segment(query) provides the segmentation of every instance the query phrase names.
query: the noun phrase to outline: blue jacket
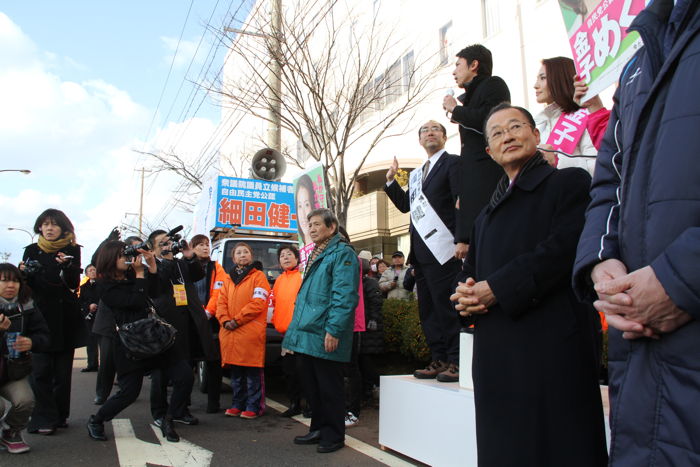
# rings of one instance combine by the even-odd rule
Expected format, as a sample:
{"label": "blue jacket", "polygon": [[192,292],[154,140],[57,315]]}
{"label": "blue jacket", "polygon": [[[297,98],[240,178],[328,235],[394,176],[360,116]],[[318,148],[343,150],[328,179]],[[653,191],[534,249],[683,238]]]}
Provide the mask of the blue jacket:
{"label": "blue jacket", "polygon": [[[350,246],[341,240],[340,235],[336,234],[325,249],[305,272],[302,284],[297,296],[292,320],[283,340],[282,347],[296,352],[334,361],[348,362],[351,356],[354,315],[358,302],[359,266],[356,254]],[[326,332],[339,339],[339,347],[330,354],[324,350],[324,343]]]}
{"label": "blue jacket", "polygon": [[[619,331],[611,329],[609,336],[609,356],[612,440],[610,451],[611,465],[637,466],[650,465],[700,465],[700,418],[696,415],[700,394],[700,286],[700,92],[697,81],[700,74],[700,16],[697,1],[692,1],[683,16],[676,18],[677,8],[672,17],[673,0],[656,0],[637,16],[632,26],[642,37],[644,46],[626,66],[621,76],[608,128],[598,157],[585,226],[579,243],[574,273],[574,283],[580,296],[591,298],[590,270],[598,262],[612,258],[620,259],[631,271],[650,265],[669,296],[678,307],[696,318],[685,326],[654,341],[647,339],[624,341]],[[670,22],[675,21],[679,30],[670,48],[663,49]]]}

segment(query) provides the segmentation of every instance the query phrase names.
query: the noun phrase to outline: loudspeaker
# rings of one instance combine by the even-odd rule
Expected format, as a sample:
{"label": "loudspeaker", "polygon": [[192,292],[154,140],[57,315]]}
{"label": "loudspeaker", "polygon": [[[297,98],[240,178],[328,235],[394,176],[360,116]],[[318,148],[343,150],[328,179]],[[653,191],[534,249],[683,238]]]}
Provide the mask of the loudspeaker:
{"label": "loudspeaker", "polygon": [[252,159],[250,173],[253,178],[265,180],[280,180],[286,170],[286,163],[281,153],[276,150],[269,148],[263,148],[255,153]]}

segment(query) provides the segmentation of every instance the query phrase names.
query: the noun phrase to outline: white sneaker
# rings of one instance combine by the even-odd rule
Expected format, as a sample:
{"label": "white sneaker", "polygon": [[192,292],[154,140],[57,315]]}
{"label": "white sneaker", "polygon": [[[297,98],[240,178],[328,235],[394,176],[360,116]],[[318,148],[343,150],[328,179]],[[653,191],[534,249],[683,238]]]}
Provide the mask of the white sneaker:
{"label": "white sneaker", "polygon": [[353,414],[352,412],[348,412],[346,415],[345,420],[345,427],[351,427],[356,425],[360,422],[359,421],[358,417]]}

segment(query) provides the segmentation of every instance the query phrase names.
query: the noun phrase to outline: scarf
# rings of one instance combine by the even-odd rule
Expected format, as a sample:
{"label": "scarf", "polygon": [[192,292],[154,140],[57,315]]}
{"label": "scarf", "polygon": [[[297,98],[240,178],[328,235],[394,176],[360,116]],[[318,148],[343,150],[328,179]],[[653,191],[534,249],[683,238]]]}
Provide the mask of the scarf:
{"label": "scarf", "polygon": [[539,166],[548,164],[542,155],[538,150],[521,168],[511,184],[510,180],[506,174],[500,180],[492,196],[489,204],[492,210],[495,208],[510,189],[522,175]]}
{"label": "scarf", "polygon": [[326,248],[330,242],[333,236],[331,236],[319,243],[316,243],[314,248],[307,261],[305,268],[305,272],[309,271],[312,264],[317,258]]}
{"label": "scarf", "polygon": [[37,243],[40,249],[46,253],[55,253],[67,246],[75,243],[75,238],[74,234],[69,232],[63,237],[59,239],[54,241],[50,241],[46,239],[43,235],[40,235]]}
{"label": "scarf", "polygon": [[263,270],[262,263],[259,261],[254,261],[250,264],[242,267],[236,266],[230,271],[229,275],[236,286],[254,269]]}

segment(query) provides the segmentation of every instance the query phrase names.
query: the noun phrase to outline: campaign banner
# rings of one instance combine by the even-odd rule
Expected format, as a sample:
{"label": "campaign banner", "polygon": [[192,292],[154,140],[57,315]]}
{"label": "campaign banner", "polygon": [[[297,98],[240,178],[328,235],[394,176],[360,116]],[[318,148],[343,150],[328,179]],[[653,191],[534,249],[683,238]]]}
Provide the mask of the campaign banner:
{"label": "campaign banner", "polygon": [[300,263],[302,272],[306,264],[307,260],[315,245],[309,236],[306,221],[308,214],[315,209],[323,208],[327,208],[331,206],[329,195],[328,184],[326,179],[324,166],[320,162],[311,166],[294,179],[294,201],[299,220],[298,229],[299,241]]}
{"label": "campaign banner", "polygon": [[297,232],[297,220],[294,199],[294,189],[293,184],[278,182],[219,176],[217,185],[216,222],[216,227],[239,227],[243,229],[290,233]]}
{"label": "campaign banner", "polygon": [[643,44],[638,33],[628,30],[633,20],[648,4],[650,0],[559,0],[560,5],[578,75],[587,83],[589,90],[583,101],[590,99],[617,81],[625,64]]}

